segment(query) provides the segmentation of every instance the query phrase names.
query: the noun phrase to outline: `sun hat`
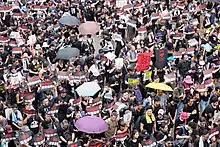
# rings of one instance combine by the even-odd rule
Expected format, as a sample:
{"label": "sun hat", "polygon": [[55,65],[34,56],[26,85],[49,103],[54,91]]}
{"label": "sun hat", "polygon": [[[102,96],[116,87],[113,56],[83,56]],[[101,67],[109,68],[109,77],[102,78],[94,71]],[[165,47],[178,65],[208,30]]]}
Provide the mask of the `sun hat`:
{"label": "sun hat", "polygon": [[192,84],[193,82],[191,76],[186,76],[186,78],[184,78],[184,82],[188,84]]}
{"label": "sun hat", "polygon": [[183,120],[187,120],[189,118],[189,114],[186,112],[182,112],[180,115],[180,119]]}
{"label": "sun hat", "polygon": [[37,50],[41,48],[40,44],[37,44],[35,48]]}
{"label": "sun hat", "polygon": [[43,46],[41,47],[46,47],[44,48],[49,47],[49,46],[47,42],[43,42]]}

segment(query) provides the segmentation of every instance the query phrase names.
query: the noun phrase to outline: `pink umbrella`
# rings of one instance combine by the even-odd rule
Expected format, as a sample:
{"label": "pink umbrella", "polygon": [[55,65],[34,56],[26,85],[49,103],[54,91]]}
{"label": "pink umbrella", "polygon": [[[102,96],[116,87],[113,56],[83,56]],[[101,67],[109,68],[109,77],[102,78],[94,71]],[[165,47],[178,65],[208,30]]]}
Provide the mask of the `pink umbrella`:
{"label": "pink umbrella", "polygon": [[108,125],[102,118],[94,116],[86,116],[81,118],[76,121],[75,126],[79,131],[92,134],[98,134],[104,132],[108,130]]}
{"label": "pink umbrella", "polygon": [[98,23],[93,21],[88,21],[84,23],[82,23],[79,27],[79,31],[82,35],[86,35],[89,34],[93,35],[100,31],[100,27]]}

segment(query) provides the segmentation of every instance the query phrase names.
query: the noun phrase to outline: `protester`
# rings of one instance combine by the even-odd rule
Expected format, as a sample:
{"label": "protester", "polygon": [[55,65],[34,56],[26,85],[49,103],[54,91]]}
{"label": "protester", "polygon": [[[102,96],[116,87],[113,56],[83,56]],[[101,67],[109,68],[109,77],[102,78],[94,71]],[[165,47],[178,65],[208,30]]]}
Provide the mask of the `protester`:
{"label": "protester", "polygon": [[19,146],[23,147],[35,146],[44,147],[48,146],[73,147],[81,146],[96,147],[143,147],[220,147],[219,133],[220,129],[220,68],[219,64],[220,34],[220,6],[218,0],[206,0],[202,1],[190,0],[178,0],[174,1],[168,0],[84,0],[79,1],[73,0],[9,0],[0,2],[0,134],[1,146],[6,147]]}

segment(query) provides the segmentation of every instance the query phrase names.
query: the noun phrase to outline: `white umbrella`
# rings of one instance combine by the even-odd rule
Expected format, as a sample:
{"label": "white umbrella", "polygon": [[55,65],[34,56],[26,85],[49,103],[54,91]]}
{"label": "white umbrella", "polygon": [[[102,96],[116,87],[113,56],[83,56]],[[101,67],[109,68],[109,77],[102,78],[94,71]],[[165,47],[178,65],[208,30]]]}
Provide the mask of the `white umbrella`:
{"label": "white umbrella", "polygon": [[99,85],[95,82],[86,82],[84,83],[77,88],[76,91],[77,92],[79,96],[93,96],[101,89]]}

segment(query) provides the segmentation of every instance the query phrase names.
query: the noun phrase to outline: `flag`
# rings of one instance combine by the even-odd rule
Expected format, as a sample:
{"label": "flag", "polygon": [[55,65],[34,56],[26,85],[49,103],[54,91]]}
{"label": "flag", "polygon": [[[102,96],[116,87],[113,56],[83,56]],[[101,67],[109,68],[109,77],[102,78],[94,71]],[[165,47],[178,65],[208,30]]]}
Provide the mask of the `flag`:
{"label": "flag", "polygon": [[8,6],[10,7],[0,7],[0,12],[10,12],[12,8],[12,6]]}
{"label": "flag", "polygon": [[29,77],[28,80],[28,84],[29,86],[33,86],[38,84],[42,82],[41,81],[39,77],[37,76],[33,77]]}
{"label": "flag", "polygon": [[213,85],[213,80],[212,79],[208,79],[204,81],[204,83],[206,86],[207,87],[212,87]]}
{"label": "flag", "polygon": [[123,10],[128,11],[132,9],[132,6],[130,4],[128,5],[123,6]]}
{"label": "flag", "polygon": [[88,114],[91,115],[95,115],[99,114],[99,113],[101,109],[101,105],[97,105],[99,106],[93,106],[89,107],[86,109]]}
{"label": "flag", "polygon": [[182,58],[182,53],[180,52],[175,52],[174,51],[173,56],[175,59],[180,58]]}
{"label": "flag", "polygon": [[42,11],[40,10],[45,11],[47,10],[47,6],[41,5],[35,5],[31,7],[33,8],[32,9],[35,11]]}
{"label": "flag", "polygon": [[10,41],[10,39],[6,37],[0,37],[0,43],[5,43]]}
{"label": "flag", "polygon": [[212,77],[212,69],[208,69],[210,70],[206,70],[202,73],[204,74],[204,79],[207,79]]}
{"label": "flag", "polygon": [[155,13],[154,12],[151,16],[151,20],[156,20],[160,18],[159,14]]}
{"label": "flag", "polygon": [[58,79],[61,80],[69,80],[69,73],[67,72],[62,72],[62,71],[58,73]]}
{"label": "flag", "polygon": [[207,89],[205,85],[198,85],[195,87],[196,91],[200,92],[204,92],[208,90]]}
{"label": "flag", "polygon": [[172,73],[170,74],[166,74],[164,77],[166,83],[168,83],[176,81],[176,75]]}
{"label": "flag", "polygon": [[13,48],[12,49],[12,53],[15,54],[22,54],[22,49],[19,47],[15,47]]}
{"label": "flag", "polygon": [[195,48],[187,48],[186,53],[191,55],[195,54],[194,53]]}
{"label": "flag", "polygon": [[54,86],[53,82],[49,81],[45,81],[45,82],[40,83],[41,87],[41,90],[46,91],[44,90],[52,89]]}

